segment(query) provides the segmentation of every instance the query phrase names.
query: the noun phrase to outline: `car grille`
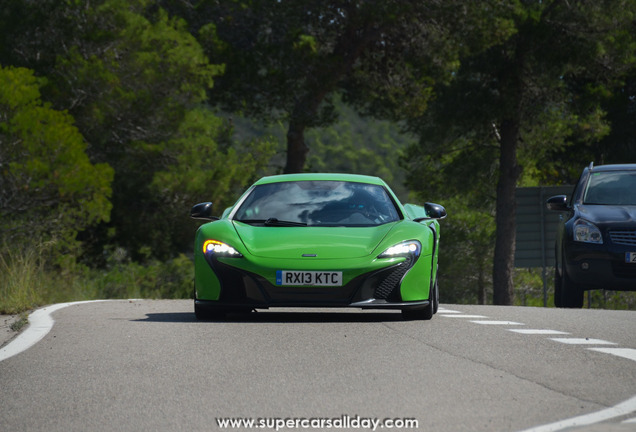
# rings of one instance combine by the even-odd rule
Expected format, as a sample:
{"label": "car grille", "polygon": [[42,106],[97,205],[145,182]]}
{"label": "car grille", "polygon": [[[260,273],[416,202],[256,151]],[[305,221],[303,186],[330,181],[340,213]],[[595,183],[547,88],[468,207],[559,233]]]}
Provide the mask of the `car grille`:
{"label": "car grille", "polygon": [[616,244],[631,246],[636,246],[636,230],[616,231],[612,230],[614,231],[610,231],[610,237],[613,243]]}

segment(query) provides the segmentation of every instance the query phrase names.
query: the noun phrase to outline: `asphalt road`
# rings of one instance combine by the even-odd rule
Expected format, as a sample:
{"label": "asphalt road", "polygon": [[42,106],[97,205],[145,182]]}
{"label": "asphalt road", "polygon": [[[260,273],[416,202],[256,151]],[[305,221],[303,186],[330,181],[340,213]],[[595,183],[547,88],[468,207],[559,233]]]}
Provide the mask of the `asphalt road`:
{"label": "asphalt road", "polygon": [[[348,430],[371,430],[371,421],[416,419],[418,428],[395,428],[391,430],[448,431],[557,431],[579,424],[593,423],[576,431],[636,431],[636,312],[455,305],[442,305],[440,313],[428,322],[402,321],[399,313],[351,310],[274,310],[233,317],[227,322],[196,322],[189,301],[154,301],[136,300],[75,304],[53,311],[54,327],[30,348],[0,361],[0,431],[178,431],[251,430],[246,427],[221,429],[216,421],[225,417],[267,422],[262,430],[333,430],[348,423]],[[295,427],[281,427],[285,418],[290,420]]]}

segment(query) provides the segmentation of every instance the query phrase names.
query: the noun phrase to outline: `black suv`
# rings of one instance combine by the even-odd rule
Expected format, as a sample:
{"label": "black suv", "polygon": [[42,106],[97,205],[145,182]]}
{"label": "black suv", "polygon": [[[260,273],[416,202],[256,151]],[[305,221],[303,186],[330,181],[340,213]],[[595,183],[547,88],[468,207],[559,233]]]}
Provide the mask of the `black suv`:
{"label": "black suv", "polygon": [[583,306],[584,290],[599,289],[632,291],[636,290],[636,164],[630,164],[594,166],[590,164],[582,173],[569,201],[566,195],[553,196],[547,200],[547,209],[563,212],[557,234],[555,254],[556,259],[555,272],[555,306],[560,307],[579,308]]}

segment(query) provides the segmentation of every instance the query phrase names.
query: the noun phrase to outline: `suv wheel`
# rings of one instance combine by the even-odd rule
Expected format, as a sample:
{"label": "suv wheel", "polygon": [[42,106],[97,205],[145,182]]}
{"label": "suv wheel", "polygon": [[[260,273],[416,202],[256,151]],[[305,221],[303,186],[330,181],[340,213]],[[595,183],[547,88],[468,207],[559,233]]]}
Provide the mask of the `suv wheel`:
{"label": "suv wheel", "polygon": [[565,259],[562,260],[562,270],[560,275],[557,269],[555,269],[555,306],[565,308],[582,308],[584,301],[584,291],[570,279],[565,266]]}

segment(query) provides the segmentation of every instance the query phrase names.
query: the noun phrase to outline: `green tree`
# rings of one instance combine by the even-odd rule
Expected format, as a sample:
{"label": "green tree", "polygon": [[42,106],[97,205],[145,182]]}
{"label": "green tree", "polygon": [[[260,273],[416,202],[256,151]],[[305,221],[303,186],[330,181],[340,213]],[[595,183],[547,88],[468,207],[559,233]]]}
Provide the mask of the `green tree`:
{"label": "green tree", "polygon": [[[166,247],[169,252],[173,248],[183,251],[190,251],[192,243],[194,227],[201,223],[184,220],[193,204],[208,201],[213,202],[217,214],[221,215],[225,206],[233,204],[246,185],[255,181],[274,154],[275,146],[267,137],[249,140],[237,145],[233,138],[233,126],[226,121],[215,115],[207,108],[201,107],[188,112],[175,135],[169,140],[156,146],[155,150],[166,162],[155,172],[148,186],[149,194],[155,201],[156,206],[161,208],[162,212],[149,212],[142,215],[144,220],[150,223],[152,229],[148,234],[154,236],[150,244]],[[154,253],[161,257],[170,254]],[[130,235],[139,236],[131,232]]]}
{"label": "green tree", "polygon": [[[396,0],[377,2],[355,1],[345,2],[337,1],[321,2],[313,0],[293,1],[254,0],[221,2],[203,0],[193,8],[173,7],[176,12],[188,15],[192,30],[205,47],[211,61],[226,64],[227,72],[217,80],[211,94],[214,101],[222,102],[224,108],[247,116],[286,123],[287,150],[284,173],[304,171],[308,150],[304,134],[308,129],[331,124],[337,116],[334,106],[337,95],[342,95],[344,101],[362,112],[383,118],[400,118],[418,116],[425,110],[434,84],[448,81],[456,66],[458,52],[470,46],[460,43],[457,22],[466,33],[477,34],[471,42],[475,45],[487,44],[489,39],[498,39],[501,28],[498,21],[490,21],[487,30],[480,20],[492,2],[480,2],[479,6],[460,1],[410,1]],[[161,3],[175,6],[173,2],[165,1]]]}
{"label": "green tree", "polygon": [[41,100],[40,89],[45,81],[34,76],[33,71],[24,68],[0,67],[0,230],[4,245],[41,246],[46,243],[50,249],[60,252],[75,252],[75,238],[78,232],[98,223],[109,219],[111,207],[110,199],[113,170],[106,164],[94,164],[90,162],[86,152],[88,144],[73,123],[73,119],[68,113],[55,110]]}
{"label": "green tree", "polygon": [[417,187],[418,169],[426,173],[437,172],[454,183],[463,181],[462,194],[470,194],[481,188],[480,197],[494,199],[496,228],[493,270],[494,304],[513,304],[513,268],[515,245],[515,187],[541,171],[555,168],[553,157],[575,141],[588,144],[596,142],[608,132],[598,96],[613,84],[634,60],[633,22],[636,5],[629,1],[591,1],[569,2],[555,1],[516,1],[499,10],[501,16],[514,24],[514,35],[485,51],[464,56],[454,81],[448,87],[438,89],[438,98],[427,115],[411,126],[422,136],[417,161],[411,161],[412,185]]}
{"label": "green tree", "polygon": [[[232,189],[255,174],[255,166],[248,153],[258,154],[252,159],[260,161],[269,151],[270,143],[244,143],[228,141],[230,126],[219,121],[205,109],[207,94],[217,76],[223,72],[223,66],[211,64],[197,40],[188,31],[187,24],[182,18],[171,16],[153,0],[43,0],[38,2],[12,0],[10,11],[4,16],[3,27],[14,31],[3,35],[2,62],[32,66],[38,75],[47,77],[47,84],[42,90],[43,98],[51,102],[53,107],[70,113],[88,143],[87,151],[92,161],[109,164],[114,170],[111,220],[82,233],[81,238],[90,248],[89,263],[103,263],[105,245],[123,247],[133,259],[143,259],[151,255],[162,259],[190,249],[193,226],[187,219],[192,202],[186,203],[186,197],[193,197],[193,193],[167,189],[188,186],[188,176],[180,182],[171,179],[192,174],[182,159],[185,154],[205,171],[217,173],[208,187],[216,187],[215,199],[228,201]],[[197,116],[210,122],[209,128],[194,124]],[[190,141],[181,138],[186,133]]]}

